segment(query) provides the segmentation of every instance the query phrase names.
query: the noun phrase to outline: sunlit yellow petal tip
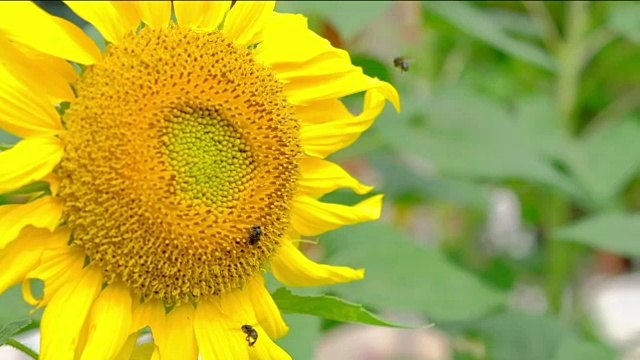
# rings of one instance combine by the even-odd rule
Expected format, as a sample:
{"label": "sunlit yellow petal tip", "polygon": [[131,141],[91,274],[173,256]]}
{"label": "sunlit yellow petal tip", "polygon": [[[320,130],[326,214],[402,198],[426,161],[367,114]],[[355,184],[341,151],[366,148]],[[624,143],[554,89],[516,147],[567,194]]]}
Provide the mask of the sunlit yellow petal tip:
{"label": "sunlit yellow petal tip", "polygon": [[174,10],[178,24],[182,27],[188,27],[197,30],[201,30],[208,31],[216,29],[222,21],[231,4],[231,1],[196,1],[181,0],[177,1],[173,1]]}
{"label": "sunlit yellow petal tip", "polygon": [[316,263],[310,260],[303,254],[290,242],[286,242],[281,248],[279,253],[271,260],[271,266],[274,276],[285,285],[297,287],[314,286],[319,286],[360,280],[364,278],[364,269],[354,269],[349,267],[325,265]]}
{"label": "sunlit yellow petal tip", "polygon": [[371,191],[374,187],[365,185],[361,183],[346,172],[343,168],[336,164],[313,156],[308,156],[303,159],[301,163],[301,178],[299,182],[299,193],[311,195],[322,194],[328,193],[340,188],[349,188],[359,194],[365,194]]}
{"label": "sunlit yellow petal tip", "polygon": [[163,28],[167,27],[171,20],[171,8],[172,6],[171,1],[163,0],[158,0],[156,1],[131,1],[135,6],[142,21],[150,27],[153,28]]}
{"label": "sunlit yellow petal tip", "polygon": [[347,225],[379,219],[381,212],[383,195],[379,194],[371,197],[353,206],[349,206],[337,204],[326,203],[319,201],[307,196],[298,196],[294,201],[295,210],[292,215],[292,225],[297,232],[303,235],[314,236],[324,232],[332,230],[344,225]]}
{"label": "sunlit yellow petal tip", "polygon": [[225,19],[224,24],[223,31],[229,38],[234,40],[237,44],[250,44],[257,34],[261,32],[274,10],[275,5],[275,1],[237,1],[228,13]]}
{"label": "sunlit yellow petal tip", "polygon": [[[380,94],[385,98],[391,102],[397,112],[401,112],[401,107],[400,98],[398,93],[396,89],[390,84],[386,82],[380,81],[380,85],[374,88]],[[365,107],[367,104],[372,104],[376,102],[376,92],[367,92],[367,94],[365,97]],[[368,100],[366,96],[371,96]],[[373,79],[378,80],[377,77]]]}

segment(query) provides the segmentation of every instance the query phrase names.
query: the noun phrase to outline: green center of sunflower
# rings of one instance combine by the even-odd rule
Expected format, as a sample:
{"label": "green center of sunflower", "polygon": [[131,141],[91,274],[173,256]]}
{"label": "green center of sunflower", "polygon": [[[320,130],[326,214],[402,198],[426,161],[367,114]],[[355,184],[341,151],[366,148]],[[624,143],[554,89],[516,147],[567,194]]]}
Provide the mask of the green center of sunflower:
{"label": "green center of sunflower", "polygon": [[283,92],[282,85],[268,69],[254,61],[251,50],[235,45],[218,32],[200,33],[176,27],[160,30],[147,28],[108,48],[101,63],[88,67],[76,84],[77,97],[65,115],[65,153],[60,169],[62,179],[60,195],[65,201],[64,217],[73,234],[73,246],[83,246],[89,259],[100,266],[107,282],[122,281],[144,298],[159,298],[169,305],[210,295],[218,295],[241,286],[250,278],[258,274],[265,261],[274,253],[290,224],[291,202],[295,194],[300,154],[299,125]]}

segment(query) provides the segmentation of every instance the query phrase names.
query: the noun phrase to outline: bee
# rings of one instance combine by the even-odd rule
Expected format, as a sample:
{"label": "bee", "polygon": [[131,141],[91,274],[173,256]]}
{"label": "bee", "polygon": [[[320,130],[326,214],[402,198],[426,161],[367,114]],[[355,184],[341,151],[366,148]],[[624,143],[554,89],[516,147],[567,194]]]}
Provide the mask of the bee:
{"label": "bee", "polygon": [[256,342],[258,338],[258,332],[250,325],[242,325],[241,328],[242,332],[247,335],[246,340],[249,346],[253,346]]}
{"label": "bee", "polygon": [[250,233],[248,241],[249,245],[253,245],[257,244],[260,239],[264,234],[264,233],[259,225],[253,225],[250,230]]}
{"label": "bee", "polygon": [[399,68],[402,72],[405,72],[409,70],[409,63],[410,59],[407,59],[403,57],[395,57],[393,61],[395,67]]}

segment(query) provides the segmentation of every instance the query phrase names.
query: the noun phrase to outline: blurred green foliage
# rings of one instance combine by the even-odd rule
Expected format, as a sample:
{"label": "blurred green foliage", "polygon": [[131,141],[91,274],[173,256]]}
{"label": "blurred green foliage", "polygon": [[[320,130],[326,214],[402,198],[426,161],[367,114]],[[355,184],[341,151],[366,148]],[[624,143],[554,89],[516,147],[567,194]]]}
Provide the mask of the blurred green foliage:
{"label": "blurred green foliage", "polygon": [[[424,2],[420,3],[362,2],[287,1],[278,3],[277,11],[306,14],[313,29],[350,52],[354,63],[370,75],[392,83],[400,92],[403,110],[398,115],[388,106],[373,127],[351,146],[330,158],[344,165],[365,164],[379,176],[377,191],[385,194],[385,221],[342,228],[320,237],[318,258],[326,263],[366,268],[365,280],[319,289],[294,289],[293,294],[274,293],[285,298],[293,314],[284,315],[292,331],[277,342],[298,359],[312,359],[315,346],[326,329],[341,325],[302,314],[331,311],[332,320],[361,321],[368,313],[353,311],[355,304],[340,301],[314,305],[313,311],[298,310],[313,301],[333,299],[320,294],[330,294],[377,311],[410,311],[433,322],[453,339],[463,339],[481,344],[482,352],[455,348],[455,359],[614,359],[616,355],[591,327],[587,312],[575,301],[566,301],[567,289],[577,290],[584,270],[592,269],[593,254],[603,249],[627,257],[640,256],[640,217],[635,213],[640,205],[640,148],[636,143],[640,138],[640,7],[637,2]],[[536,230],[533,248],[523,257],[513,257],[499,251],[485,251],[482,239],[491,215],[492,189],[507,188],[517,195],[524,225]],[[519,283],[533,284],[544,289],[549,308],[543,313],[515,307],[509,301]],[[19,299],[19,288],[14,288],[0,297],[0,324],[10,324],[29,316],[29,307]],[[97,31],[54,1],[46,10],[74,21],[99,42],[103,41]],[[423,234],[409,223],[425,207],[440,231]],[[325,197],[327,201],[354,204],[360,197],[340,190]],[[392,58],[401,55],[412,58],[411,69],[405,74],[393,67]],[[403,5],[418,13],[417,22],[408,24],[398,9]],[[19,139],[0,132],[0,143],[14,143]],[[375,51],[365,45],[367,36],[383,46]],[[361,98],[351,97],[344,100],[351,107]],[[280,285],[268,278],[269,289],[274,290]],[[403,35],[408,27],[418,38]]]}

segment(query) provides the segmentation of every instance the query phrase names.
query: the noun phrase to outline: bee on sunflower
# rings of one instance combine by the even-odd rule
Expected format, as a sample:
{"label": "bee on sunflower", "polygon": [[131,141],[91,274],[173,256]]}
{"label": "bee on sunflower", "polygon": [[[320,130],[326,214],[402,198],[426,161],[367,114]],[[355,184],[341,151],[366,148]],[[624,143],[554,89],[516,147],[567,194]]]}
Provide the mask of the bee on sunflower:
{"label": "bee on sunflower", "polygon": [[[273,341],[289,331],[264,284],[263,272],[269,270],[282,283],[292,286],[316,286],[362,279],[364,270],[314,263],[295,246],[300,236],[313,236],[346,225],[379,218],[382,195],[373,196],[353,206],[325,203],[317,198],[339,188],[349,188],[362,195],[372,190],[324,157],[353,143],[382,110],[387,99],[399,110],[398,94],[390,84],[365,75],[351,63],[349,55],[310,30],[304,16],[274,12],[274,2],[193,2],[183,1],[97,2],[67,1],[72,11],[96,27],[108,43],[103,53],[77,26],[48,14],[30,2],[0,2],[0,78],[0,128],[22,138],[13,148],[0,153],[0,193],[7,193],[41,180],[49,183],[49,191],[32,194],[30,202],[0,206],[0,291],[22,282],[26,300],[42,308],[40,359],[122,359],[130,357],[140,330],[149,327],[153,338],[153,359],[290,359]],[[366,91],[362,113],[353,116],[339,98]],[[29,288],[31,278],[44,282],[44,294],[38,299]]]}

